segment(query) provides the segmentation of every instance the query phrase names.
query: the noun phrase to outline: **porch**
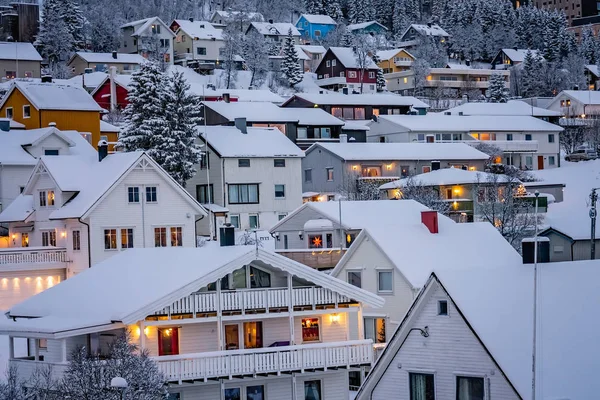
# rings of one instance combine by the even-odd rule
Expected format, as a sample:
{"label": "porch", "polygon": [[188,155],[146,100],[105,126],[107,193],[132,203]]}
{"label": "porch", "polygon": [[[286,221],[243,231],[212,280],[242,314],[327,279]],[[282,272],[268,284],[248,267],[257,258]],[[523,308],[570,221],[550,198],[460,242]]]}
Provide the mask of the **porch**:
{"label": "porch", "polygon": [[65,248],[49,247],[32,247],[14,248],[0,248],[0,268],[4,271],[24,271],[29,270],[52,269],[65,268],[68,261],[67,253]]}
{"label": "porch", "polygon": [[161,372],[172,382],[192,382],[196,380],[225,379],[274,375],[279,375],[287,373],[345,368],[367,366],[372,364],[374,353],[372,340],[355,340],[351,341],[323,343],[304,345],[227,351],[154,357]]}

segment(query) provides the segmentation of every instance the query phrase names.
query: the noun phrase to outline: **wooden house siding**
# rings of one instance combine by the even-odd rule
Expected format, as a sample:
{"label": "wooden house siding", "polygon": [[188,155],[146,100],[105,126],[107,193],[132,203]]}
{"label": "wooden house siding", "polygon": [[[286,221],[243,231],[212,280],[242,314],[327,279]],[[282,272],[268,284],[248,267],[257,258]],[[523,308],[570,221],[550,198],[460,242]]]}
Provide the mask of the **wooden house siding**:
{"label": "wooden house siding", "polygon": [[[305,223],[310,220],[320,219],[325,218],[313,209],[309,207],[305,207],[290,218],[276,230],[280,235],[280,240],[276,242],[276,249],[284,249],[284,236],[287,235],[288,239],[288,249],[308,249],[307,239],[305,234],[303,239],[300,239],[298,232],[303,232]],[[333,223],[334,235],[333,241],[339,244],[339,225],[335,222]]]}
{"label": "wooden house siding", "polygon": [[[0,117],[6,117],[6,108],[13,108],[13,120],[14,120],[25,125],[25,129],[33,129],[40,128],[48,125],[42,125],[40,113],[19,90],[14,89],[0,109]],[[30,118],[24,118],[23,111],[23,105],[30,105]]]}
{"label": "wooden house siding", "polygon": [[[425,372],[434,374],[435,397],[441,399],[456,399],[456,375],[464,375],[481,377],[485,379],[485,399],[516,400],[520,398],[463,319],[444,291],[437,284],[436,288],[418,314],[413,324],[416,327],[428,326],[430,335],[426,339],[417,332],[411,332],[398,351],[372,393],[372,399],[410,398],[409,372]],[[437,316],[438,300],[446,300],[448,304],[448,316]],[[394,350],[390,347],[386,351]]]}
{"label": "wooden house siding", "polygon": [[[41,61],[21,60],[18,61],[18,68],[16,60],[0,60],[0,76],[4,78],[7,74],[8,71],[16,72],[18,71],[18,78],[41,78]],[[31,73],[31,76],[26,76],[25,73]]]}
{"label": "wooden house siding", "polygon": [[[339,192],[342,187],[342,181],[345,177],[343,175],[343,161],[338,157],[323,148],[317,147],[306,154],[302,161],[302,188],[303,192],[332,193]],[[328,181],[327,168],[333,168],[333,180]],[[305,181],[305,170],[311,170],[311,182]]]}

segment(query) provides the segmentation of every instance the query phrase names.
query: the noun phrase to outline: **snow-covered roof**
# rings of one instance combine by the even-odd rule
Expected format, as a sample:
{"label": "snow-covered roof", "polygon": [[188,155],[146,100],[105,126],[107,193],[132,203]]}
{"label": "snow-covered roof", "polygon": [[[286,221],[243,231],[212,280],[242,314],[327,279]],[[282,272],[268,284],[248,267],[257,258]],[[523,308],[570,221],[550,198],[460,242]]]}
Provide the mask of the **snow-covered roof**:
{"label": "snow-covered roof", "polygon": [[[600,302],[600,293],[597,289],[597,283],[600,279],[600,260],[548,263],[538,266],[538,291],[537,370],[539,375],[536,381],[538,395],[543,398],[562,399],[591,399],[600,391],[600,382],[597,378],[597,367],[600,356],[600,343],[597,339],[597,332],[600,327],[600,319],[591,317],[597,313],[597,306]],[[533,266],[519,263],[507,264],[503,267],[494,269],[481,268],[456,271],[436,269],[435,274],[473,330],[515,388],[523,400],[531,400],[532,374],[531,370],[533,305]],[[558,300],[557,293],[566,293]]]}
{"label": "snow-covered roof", "polygon": [[206,21],[193,21],[182,19],[178,19],[174,21],[179,27],[179,29],[192,38],[202,39],[207,40],[212,40],[213,38],[216,40],[223,40],[223,31],[214,27],[210,22]]}
{"label": "snow-covered roof", "polygon": [[119,323],[132,324],[178,299],[186,296],[244,265],[255,264],[287,271],[298,277],[371,306],[378,307],[385,303],[382,298],[280,255],[254,246],[204,246],[197,248],[137,248],[122,252],[79,274],[11,308],[8,314],[23,317],[37,317],[33,319],[4,320],[0,325],[0,332],[21,332],[69,335],[68,330]]}
{"label": "snow-covered roof", "polygon": [[388,29],[383,25],[376,21],[369,21],[367,22],[360,23],[354,24],[350,24],[345,27],[349,31],[353,31],[363,29],[372,25],[377,25],[384,29],[384,31]]}
{"label": "snow-covered roof", "polygon": [[557,125],[549,123],[537,118],[529,116],[507,116],[501,115],[492,117],[480,115],[470,116],[466,116],[435,114],[428,114],[426,115],[382,115],[378,117],[381,120],[385,120],[402,127],[412,132],[502,132],[506,131],[527,132],[560,132],[564,129]]}
{"label": "snow-covered roof", "polygon": [[121,29],[126,28],[133,27],[135,30],[131,36],[136,37],[134,36],[139,36],[144,35],[149,28],[154,24],[161,24],[165,30],[165,32],[171,33],[172,37],[176,35],[171,31],[169,26],[164,23],[159,17],[152,17],[126,23],[120,26]]}
{"label": "snow-covered roof", "polygon": [[37,83],[21,81],[14,81],[10,89],[5,96],[1,106],[8,98],[15,88],[19,90],[31,103],[37,110],[58,110],[81,111],[103,111],[90,94],[81,86],[53,83]]}
{"label": "snow-covered roof", "polygon": [[350,130],[369,131],[370,129],[371,128],[367,125],[369,121],[363,120],[348,120],[344,122],[343,130]]}
{"label": "snow-covered roof", "polygon": [[399,180],[381,185],[379,189],[384,190],[400,188],[405,186],[411,182],[421,186],[441,186],[467,184],[485,184],[491,181],[502,183],[503,182],[508,182],[511,180],[505,175],[499,175],[478,171],[463,170],[458,168],[444,168],[427,173],[419,174],[408,178],[404,178]]}
{"label": "snow-covered roof", "polygon": [[237,98],[237,102],[267,102],[281,104],[284,100],[281,96],[266,89],[207,89],[204,85],[195,83],[190,83],[190,92],[191,92],[198,96],[215,97],[221,97],[228,92],[232,98]]}
{"label": "snow-covered roof", "polygon": [[334,25],[338,25],[337,24],[330,16],[326,15],[306,14],[302,14],[299,19],[298,21],[303,18],[305,18],[309,23],[314,24]]}
{"label": "snow-covered roof", "polygon": [[25,42],[0,42],[0,60],[15,60],[17,59],[21,61],[42,61],[42,58],[35,48],[31,43]]}
{"label": "snow-covered roof", "polygon": [[589,64],[591,65],[585,65],[585,68],[590,72],[596,77],[600,77],[600,74],[598,70],[598,66],[594,64]]}
{"label": "snow-covered roof", "polygon": [[297,47],[299,47],[306,52],[314,54],[323,54],[327,51],[326,50],[324,46],[316,45],[297,45]]}
{"label": "snow-covered roof", "polygon": [[103,120],[100,120],[100,132],[111,132],[116,133],[120,132],[120,128],[107,122]]}
{"label": "snow-covered roof", "polygon": [[412,24],[407,28],[407,32],[411,28],[423,35],[430,36],[447,37],[451,36],[442,28],[436,24]]}
{"label": "snow-covered roof", "polygon": [[26,127],[25,125],[12,119],[3,117],[0,117],[0,121],[9,121],[9,126],[11,130],[14,129],[25,129]]}
{"label": "snow-covered roof", "polygon": [[505,103],[466,103],[456,107],[447,110],[438,114],[449,112],[453,115],[458,115],[460,111],[465,115],[503,116],[532,116],[537,117],[560,116],[563,114],[562,113],[555,111],[533,106],[521,100],[510,100]]}
{"label": "snow-covered roof", "polygon": [[572,99],[586,105],[600,105],[600,91],[594,91],[564,90],[558,94],[552,102],[553,103],[559,98],[560,98],[562,94],[566,95]]}
{"label": "snow-covered roof", "polygon": [[[404,96],[393,94],[355,94],[327,93],[297,93],[294,96],[314,104],[321,105],[360,105],[377,107],[378,106],[411,106],[414,108],[429,108],[429,105],[412,96]],[[290,98],[284,105],[290,102],[294,98]]]}
{"label": "snow-covered roof", "polygon": [[402,48],[395,48],[397,49],[385,50],[377,51],[376,54],[379,58],[380,60],[384,61],[389,60],[396,56],[399,53],[403,51],[407,54],[412,58],[414,59],[414,56]]}
{"label": "snow-covered roof", "polygon": [[307,154],[317,149],[322,148],[344,160],[350,161],[373,160],[391,161],[396,160],[486,160],[490,157],[486,154],[465,143],[316,143],[306,150]]}
{"label": "snow-covered roof", "polygon": [[289,23],[281,23],[259,22],[252,22],[251,24],[260,34],[265,35],[271,35],[286,36],[291,28],[293,36],[300,36],[300,32],[298,30],[293,24]]}
{"label": "snow-covered roof", "polygon": [[[311,59],[305,51],[298,45],[295,46],[296,54],[299,60],[309,60]],[[283,49],[282,50],[283,52]]]}
{"label": "snow-covered roof", "polygon": [[241,157],[245,158],[288,157],[303,157],[304,153],[277,128],[268,128],[248,127],[245,134],[241,132],[238,128],[229,126],[201,126],[197,129],[199,133],[221,157],[228,158],[237,158]]}
{"label": "snow-covered roof", "polygon": [[[346,68],[360,68],[357,64],[356,56],[352,48],[344,47],[330,47],[329,49],[334,55],[343,65]],[[378,66],[374,63],[370,57],[367,60],[366,69],[378,69]]]}
{"label": "snow-covered roof", "polygon": [[34,212],[33,201],[33,195],[27,195],[19,194],[0,214],[0,223],[17,222],[24,221]]}
{"label": "snow-covered roof", "polygon": [[145,61],[145,58],[138,54],[116,53],[116,58],[113,57],[113,53],[80,52],[77,52],[73,57],[77,56],[89,63],[119,64],[140,64]]}
{"label": "snow-covered roof", "polygon": [[508,58],[514,62],[523,62],[528,51],[530,51],[531,52],[533,56],[541,55],[542,54],[538,51],[540,50],[530,49],[532,50],[526,49],[522,49],[506,48],[501,50]]}
{"label": "snow-covered roof", "polygon": [[264,102],[202,102],[206,107],[211,109],[229,120],[233,121],[237,118],[245,118],[249,122],[295,122],[299,119],[291,114],[283,112],[281,108],[272,103]]}
{"label": "snow-covered roof", "polygon": [[66,81],[72,85],[83,86],[87,89],[96,89],[100,85],[107,79],[108,75],[106,72],[95,71],[95,72],[88,73],[76,75]]}

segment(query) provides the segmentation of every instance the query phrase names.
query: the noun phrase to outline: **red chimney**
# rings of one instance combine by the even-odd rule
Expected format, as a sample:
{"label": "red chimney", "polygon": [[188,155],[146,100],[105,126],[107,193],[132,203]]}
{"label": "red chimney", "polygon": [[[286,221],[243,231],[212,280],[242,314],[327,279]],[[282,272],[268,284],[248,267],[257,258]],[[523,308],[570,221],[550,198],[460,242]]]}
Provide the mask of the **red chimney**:
{"label": "red chimney", "polygon": [[427,227],[432,234],[436,234],[439,232],[438,225],[438,215],[437,211],[422,211],[421,214],[421,220],[423,224]]}

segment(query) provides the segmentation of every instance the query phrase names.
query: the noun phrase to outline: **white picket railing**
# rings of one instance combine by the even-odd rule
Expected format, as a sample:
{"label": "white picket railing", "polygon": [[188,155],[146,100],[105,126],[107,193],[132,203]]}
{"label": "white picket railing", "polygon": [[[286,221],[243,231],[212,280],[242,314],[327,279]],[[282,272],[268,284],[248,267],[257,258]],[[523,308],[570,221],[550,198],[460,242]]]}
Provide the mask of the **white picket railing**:
{"label": "white picket railing", "polygon": [[254,349],[225,351],[168,356],[154,357],[160,370],[169,381],[177,381],[198,380],[218,378],[230,378],[236,376],[251,376],[257,374],[263,374],[321,369],[368,365],[373,362],[373,345],[371,340],[350,341]]}
{"label": "white picket railing", "polygon": [[33,248],[19,248],[19,250],[12,248],[0,249],[0,265],[22,264],[43,263],[63,263],[68,261],[66,249],[62,248],[48,247],[37,247]]}
{"label": "white picket railing", "polygon": [[[223,291],[220,295],[221,311],[241,311],[261,309],[285,308],[289,306],[288,288],[266,288],[264,289],[249,289],[230,291]],[[175,302],[170,306],[156,312],[156,315],[207,313],[216,312],[218,307],[216,292],[191,294]],[[294,287],[292,291],[292,306],[312,306],[345,303],[351,302],[351,299],[325,288],[317,287]]]}

